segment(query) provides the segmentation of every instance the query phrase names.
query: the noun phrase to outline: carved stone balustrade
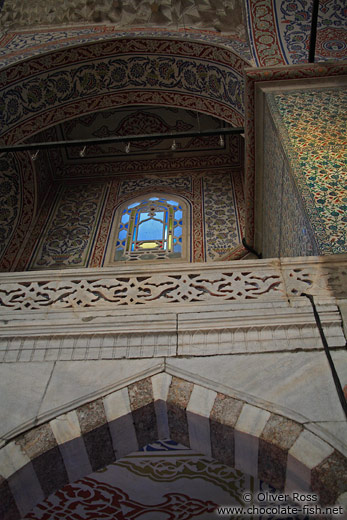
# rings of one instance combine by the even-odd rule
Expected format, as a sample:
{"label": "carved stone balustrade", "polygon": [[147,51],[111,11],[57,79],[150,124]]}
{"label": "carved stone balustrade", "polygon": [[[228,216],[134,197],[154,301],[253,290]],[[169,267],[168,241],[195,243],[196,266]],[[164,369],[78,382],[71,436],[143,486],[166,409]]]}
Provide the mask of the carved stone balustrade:
{"label": "carved stone balustrade", "polygon": [[340,316],[336,303],[346,297],[347,281],[347,255],[335,255],[330,257],[314,257],[188,264],[126,265],[114,268],[63,270],[0,274],[0,318],[2,326],[0,341],[0,361],[27,361],[81,359],[111,359],[123,357],[142,357],[188,355],[206,355],[237,352],[255,352],[302,348],[307,349],[322,348],[309,301],[303,294],[312,294],[319,306],[322,320],[328,337],[335,347],[344,343]]}

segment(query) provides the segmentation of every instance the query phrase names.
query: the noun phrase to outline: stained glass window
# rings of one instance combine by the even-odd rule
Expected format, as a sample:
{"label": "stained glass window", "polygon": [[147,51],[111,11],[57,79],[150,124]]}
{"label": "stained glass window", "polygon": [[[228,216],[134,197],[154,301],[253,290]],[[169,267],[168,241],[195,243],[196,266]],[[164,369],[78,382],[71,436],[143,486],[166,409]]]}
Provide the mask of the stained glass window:
{"label": "stained glass window", "polygon": [[175,258],[182,259],[184,232],[183,220],[184,216],[184,208],[182,203],[178,200],[170,199],[158,196],[153,196],[146,199],[136,201],[129,205],[121,211],[116,237],[114,261],[145,260],[155,260]]}

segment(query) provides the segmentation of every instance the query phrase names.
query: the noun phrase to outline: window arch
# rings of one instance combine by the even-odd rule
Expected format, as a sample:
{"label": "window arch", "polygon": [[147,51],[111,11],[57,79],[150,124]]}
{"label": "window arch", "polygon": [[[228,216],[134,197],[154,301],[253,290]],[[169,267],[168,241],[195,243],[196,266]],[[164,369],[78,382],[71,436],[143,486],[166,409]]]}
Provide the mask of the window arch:
{"label": "window arch", "polygon": [[150,194],[129,201],[116,210],[111,238],[110,250],[107,263],[111,264],[122,261],[150,261],[165,260],[178,261],[187,260],[187,253],[189,204],[182,198],[171,194]]}

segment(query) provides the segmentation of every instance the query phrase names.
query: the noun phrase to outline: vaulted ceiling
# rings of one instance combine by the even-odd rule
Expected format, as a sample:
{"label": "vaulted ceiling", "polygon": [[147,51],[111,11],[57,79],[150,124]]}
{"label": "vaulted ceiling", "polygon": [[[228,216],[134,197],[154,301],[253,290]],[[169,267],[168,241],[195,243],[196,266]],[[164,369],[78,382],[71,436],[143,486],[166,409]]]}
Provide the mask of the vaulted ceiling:
{"label": "vaulted ceiling", "polygon": [[5,0],[3,8],[0,14],[0,26],[16,29],[25,29],[29,26],[42,26],[71,24],[104,23],[111,23],[118,28],[134,28],[146,26],[162,27],[170,29],[175,29],[188,27],[197,29],[210,30],[225,34],[237,33],[241,38],[246,36],[242,5],[244,1],[238,0],[100,0],[93,2],[86,0],[71,0],[62,3],[55,0],[39,0],[28,2],[21,0]]}

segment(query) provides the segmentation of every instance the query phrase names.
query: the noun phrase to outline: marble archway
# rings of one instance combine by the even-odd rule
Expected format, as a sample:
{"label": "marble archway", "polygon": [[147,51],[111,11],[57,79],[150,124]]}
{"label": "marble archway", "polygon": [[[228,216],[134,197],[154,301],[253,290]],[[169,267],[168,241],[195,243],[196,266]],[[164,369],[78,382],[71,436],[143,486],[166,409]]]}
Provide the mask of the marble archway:
{"label": "marble archway", "polygon": [[12,520],[24,515],[47,496],[63,486],[113,462],[146,445],[161,439],[170,438],[179,443],[270,484],[279,490],[315,492],[319,495],[322,504],[334,504],[343,490],[343,479],[339,479],[339,473],[345,462],[345,458],[320,437],[306,429],[304,424],[264,408],[163,372],[143,379],[75,408],[70,406],[68,412],[57,416],[52,409],[51,420],[24,432],[14,438],[0,450],[0,459],[6,480],[1,485],[1,503]]}

